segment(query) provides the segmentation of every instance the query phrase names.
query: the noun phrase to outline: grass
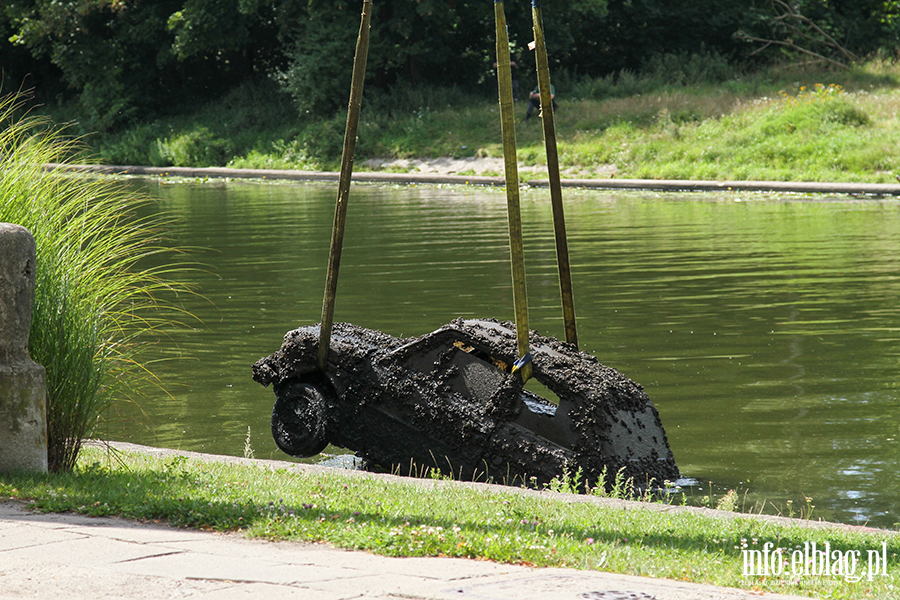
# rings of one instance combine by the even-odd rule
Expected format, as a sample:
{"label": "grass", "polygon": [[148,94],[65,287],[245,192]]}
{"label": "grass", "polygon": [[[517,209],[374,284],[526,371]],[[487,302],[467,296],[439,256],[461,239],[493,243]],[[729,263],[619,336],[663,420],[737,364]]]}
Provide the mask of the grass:
{"label": "grass", "polygon": [[[139,392],[141,386],[153,381],[151,373],[137,360],[146,334],[161,323],[156,293],[180,288],[168,278],[181,267],[173,252],[159,245],[159,222],[137,219],[133,212],[148,199],[135,196],[110,180],[65,176],[44,169],[45,163],[60,163],[77,156],[84,148],[52,127],[46,119],[22,113],[23,98],[14,95],[0,98],[0,220],[29,228],[38,246],[34,308],[29,343],[31,358],[46,368],[47,383],[48,459],[50,470],[72,469],[83,439],[88,436],[114,396],[120,398]],[[145,256],[160,253],[173,254],[173,261],[159,269],[139,269],[137,264]]]}
{"label": "grass", "polygon": [[[111,453],[95,445],[84,449],[74,472],[42,475],[0,475],[0,497],[24,500],[42,511],[75,511],[89,515],[117,515],[134,519],[164,521],[176,526],[225,531],[241,530],[249,536],[274,540],[323,541],[337,546],[393,556],[453,556],[539,566],[573,567],[828,598],[900,598],[892,571],[897,568],[900,537],[891,532],[862,531],[844,527],[827,528],[801,523],[786,524],[742,514],[727,515],[686,510],[653,511],[654,502],[626,503],[553,492],[525,493],[499,487],[474,487],[436,478],[410,483],[350,472],[274,468],[265,464],[208,462],[182,456],[156,457],[139,453]],[[760,549],[768,542],[792,552],[812,543],[846,555],[858,549],[865,559],[868,549],[884,550],[888,556],[887,575],[854,581],[836,574],[820,575],[742,577],[744,551]]]}
{"label": "grass", "polygon": [[[845,72],[778,68],[747,74],[713,59],[675,57],[667,64],[643,74],[622,73],[600,78],[574,79],[563,71],[555,79],[561,105],[556,117],[561,166],[582,177],[833,181],[894,183],[900,167],[893,143],[900,133],[900,65],[876,59]],[[286,97],[268,84],[248,83],[221,100],[185,113],[137,124],[125,131],[93,136],[89,139],[104,162],[111,164],[132,164],[335,170],[339,164],[345,116],[321,117],[297,114]],[[502,157],[497,101],[455,89],[418,88],[407,84],[388,92],[368,89],[360,123],[357,164],[368,158]],[[545,162],[540,123],[519,123],[517,134],[519,159],[527,168]],[[521,120],[526,108],[522,102],[516,108]],[[65,110],[53,116],[66,121]]]}

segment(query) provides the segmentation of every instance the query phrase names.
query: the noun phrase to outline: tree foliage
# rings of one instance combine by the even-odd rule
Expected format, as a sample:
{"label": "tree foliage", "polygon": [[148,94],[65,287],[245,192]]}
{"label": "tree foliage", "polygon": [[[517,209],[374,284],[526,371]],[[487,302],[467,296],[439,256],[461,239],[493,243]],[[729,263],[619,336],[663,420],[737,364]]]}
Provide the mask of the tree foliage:
{"label": "tree foliage", "polygon": [[[345,103],[361,6],[359,0],[7,0],[0,9],[0,69],[16,82],[29,72],[37,84],[56,93],[53,81],[63,81],[93,127],[108,129],[173,106],[218,95],[252,76],[276,77],[304,112],[327,113]],[[758,39],[775,39],[787,35],[771,0],[551,0],[543,2],[544,25],[552,69],[565,68],[570,75],[595,77],[660,64],[660,56],[712,53],[732,61],[779,59],[785,51],[756,53],[760,46],[734,37],[738,30]],[[484,0],[375,0],[373,8],[367,90],[386,90],[399,83],[458,86],[467,89],[493,90],[494,31],[493,4]],[[781,0],[807,17],[848,51],[863,56],[879,51],[896,52],[900,38],[900,0]],[[525,79],[533,70],[533,59],[526,46],[531,39],[531,5],[525,0],[504,2],[513,54]]]}
{"label": "tree foliage", "polygon": [[2,10],[0,21],[11,33],[5,41],[19,51],[26,48],[32,60],[54,67],[73,94],[90,126],[107,130],[130,120],[143,118],[166,106],[220,92],[252,73],[266,64],[264,49],[274,45],[273,37],[264,33],[266,20],[258,16],[243,26],[237,0],[202,0],[195,2],[180,0],[9,0]]}
{"label": "tree foliage", "polygon": [[158,95],[159,74],[163,73],[170,62],[166,54],[160,52],[159,31],[164,27],[167,13],[177,2],[121,2],[102,0],[12,0],[4,12],[16,31],[9,39],[14,45],[27,47],[35,59],[45,59],[59,69],[66,84],[77,91],[79,100],[86,116],[100,127],[108,127],[120,120],[135,116]]}

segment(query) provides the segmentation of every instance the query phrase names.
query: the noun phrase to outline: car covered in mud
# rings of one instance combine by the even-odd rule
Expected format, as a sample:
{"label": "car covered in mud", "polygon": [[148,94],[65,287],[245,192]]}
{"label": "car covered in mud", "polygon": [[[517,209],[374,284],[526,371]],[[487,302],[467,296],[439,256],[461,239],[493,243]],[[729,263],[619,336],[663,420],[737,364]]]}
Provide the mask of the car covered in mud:
{"label": "car covered in mud", "polygon": [[528,390],[513,366],[517,359],[515,325],[490,319],[459,319],[419,338],[401,339],[350,324],[335,324],[325,372],[317,367],[319,325],[301,327],[286,333],[281,349],[252,365],[254,381],[273,388],[276,400],[272,413],[272,432],[279,449],[292,456],[306,457],[318,454],[329,444],[350,449],[365,461],[367,468],[416,474],[436,469],[455,478],[521,485],[543,484],[565,473],[578,473],[591,486],[604,476],[609,483],[616,474],[633,478],[637,488],[676,480],[680,475],[656,409],[641,386],[569,344],[531,332],[530,343],[533,378],[543,385],[542,395]]}

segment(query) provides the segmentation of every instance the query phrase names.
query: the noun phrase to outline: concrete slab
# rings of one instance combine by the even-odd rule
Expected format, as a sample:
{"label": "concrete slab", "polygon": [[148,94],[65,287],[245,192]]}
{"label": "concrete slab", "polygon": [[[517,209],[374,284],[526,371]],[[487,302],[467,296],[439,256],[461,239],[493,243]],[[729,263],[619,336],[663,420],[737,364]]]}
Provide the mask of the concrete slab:
{"label": "concrete slab", "polygon": [[348,580],[337,579],[305,583],[302,588],[321,593],[328,593],[332,599],[342,597],[350,591],[363,597],[418,598],[442,598],[445,594],[440,590],[447,589],[449,582],[439,581],[421,576],[388,574],[369,574]]}
{"label": "concrete slab", "polygon": [[305,581],[339,578],[345,575],[344,570],[312,565],[299,565],[290,563],[199,552],[172,552],[104,565],[103,569],[108,571],[189,580],[204,580],[233,581],[287,585]]}
{"label": "concrete slab", "polygon": [[28,525],[12,523],[8,524],[4,522],[4,526],[0,530],[0,566],[8,559],[9,551],[38,547],[49,544],[68,541],[83,538],[83,535],[65,530],[48,530],[30,527]]}
{"label": "concrete slab", "polygon": [[84,534],[74,539],[37,544],[5,551],[0,556],[5,561],[14,561],[35,564],[61,565],[77,567],[90,568],[157,556],[161,554],[186,554],[164,547],[160,547],[150,544],[137,544]]}
{"label": "concrete slab", "polygon": [[182,580],[153,577],[143,577],[127,574],[98,573],[95,568],[78,568],[55,565],[49,570],[44,563],[30,567],[8,571],[0,569],[0,600],[19,600],[23,598],[81,600],[92,598],[99,600],[122,600],[126,599],[157,600],[172,598],[196,597],[201,594],[211,593],[210,598],[216,598],[218,593],[234,585],[199,580]]}
{"label": "concrete slab", "polygon": [[354,591],[343,590],[346,595],[336,595],[332,592],[319,591],[303,587],[286,586],[260,583],[244,583],[232,585],[228,587],[199,594],[190,597],[205,600],[342,600],[356,600],[362,598]]}
{"label": "concrete slab", "polygon": [[336,550],[325,557],[331,564],[343,566],[347,568],[367,569],[378,568],[378,572],[390,574],[395,576],[414,575],[438,581],[451,582],[463,578],[483,577],[528,572],[530,568],[485,561],[454,558],[414,557],[406,558],[386,557],[363,553],[363,557],[357,556],[361,553]]}
{"label": "concrete slab", "polygon": [[[582,598],[594,600],[712,600],[722,600],[751,597],[749,592],[741,590],[732,591],[725,588],[603,573],[589,572],[579,573],[561,569],[543,569],[527,575],[489,582],[475,582],[442,590],[442,598],[460,598],[484,600],[570,600],[574,598]],[[763,595],[758,597],[778,597],[771,595]]]}

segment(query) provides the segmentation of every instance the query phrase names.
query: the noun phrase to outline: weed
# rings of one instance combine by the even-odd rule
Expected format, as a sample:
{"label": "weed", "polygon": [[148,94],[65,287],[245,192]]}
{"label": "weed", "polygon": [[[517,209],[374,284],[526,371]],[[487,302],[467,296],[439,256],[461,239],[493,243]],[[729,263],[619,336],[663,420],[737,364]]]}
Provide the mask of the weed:
{"label": "weed", "polygon": [[249,425],[247,429],[247,434],[244,442],[243,453],[243,457],[246,458],[251,459],[255,458],[255,452],[251,444],[251,429]]}
{"label": "weed", "polygon": [[573,474],[570,470],[568,463],[563,465],[563,473],[559,476],[553,478],[545,487],[551,491],[561,493],[579,494],[583,492],[585,483],[583,480],[582,468],[580,466]]}
{"label": "weed", "polygon": [[649,500],[652,493],[651,491],[653,482],[649,482],[643,493],[637,494],[634,478],[625,476],[625,466],[621,467],[617,472],[612,482],[607,481],[608,473],[607,467],[605,465],[599,477],[595,487],[589,489],[589,493],[595,496],[616,499],[627,499],[631,500],[638,499]]}
{"label": "weed", "polygon": [[733,512],[736,510],[738,497],[736,490],[732,489],[720,498],[716,505],[716,509],[728,512]]}
{"label": "weed", "polygon": [[428,471],[428,477],[435,481],[448,481],[452,480],[452,476],[442,473],[441,469],[437,468],[430,468]]}

